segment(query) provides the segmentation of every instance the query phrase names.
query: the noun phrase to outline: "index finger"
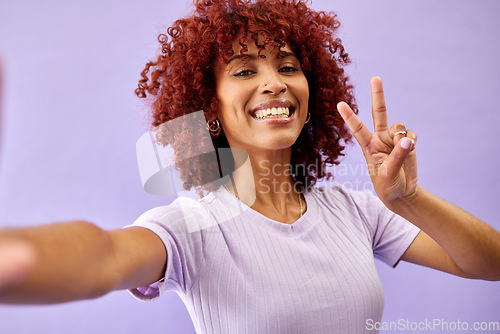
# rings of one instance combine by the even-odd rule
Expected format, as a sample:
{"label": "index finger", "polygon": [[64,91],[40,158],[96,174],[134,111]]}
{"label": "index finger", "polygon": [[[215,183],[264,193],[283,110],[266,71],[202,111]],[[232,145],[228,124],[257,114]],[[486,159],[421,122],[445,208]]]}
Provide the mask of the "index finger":
{"label": "index finger", "polygon": [[389,130],[388,129],[387,114],[382,82],[381,77],[373,77],[370,81],[371,85],[372,107],[372,114],[374,125],[374,132],[385,131]]}
{"label": "index finger", "polygon": [[349,106],[346,102],[341,102],[337,104],[337,109],[347,125],[362,148],[363,150],[367,146],[371,139],[372,135],[370,131],[362,122]]}

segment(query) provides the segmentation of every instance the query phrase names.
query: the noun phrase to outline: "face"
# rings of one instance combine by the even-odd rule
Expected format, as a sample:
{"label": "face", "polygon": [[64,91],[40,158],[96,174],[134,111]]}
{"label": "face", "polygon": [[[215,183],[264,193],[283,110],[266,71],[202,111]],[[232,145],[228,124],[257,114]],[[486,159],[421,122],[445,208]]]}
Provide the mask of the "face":
{"label": "face", "polygon": [[277,150],[290,149],[298,137],[307,117],[309,92],[308,83],[301,69],[299,61],[288,44],[280,50],[285,52],[285,57],[278,57],[278,52],[265,49],[261,53],[265,58],[258,56],[258,49],[252,39],[246,39],[249,59],[246,63],[242,60],[240,53],[241,47],[236,38],[233,44],[234,56],[226,63],[219,59],[215,68],[216,88],[216,93],[220,103],[218,111],[218,117],[221,123],[230,146],[244,149],[249,153],[265,150]]}

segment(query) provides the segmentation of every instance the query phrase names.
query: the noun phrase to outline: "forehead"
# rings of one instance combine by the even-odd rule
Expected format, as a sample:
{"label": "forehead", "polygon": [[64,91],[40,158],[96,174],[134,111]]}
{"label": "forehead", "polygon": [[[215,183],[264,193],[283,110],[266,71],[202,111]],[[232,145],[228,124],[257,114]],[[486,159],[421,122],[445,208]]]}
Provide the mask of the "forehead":
{"label": "forehead", "polygon": [[[247,54],[250,56],[255,56],[262,55],[266,57],[278,57],[279,52],[293,52],[291,45],[288,41],[285,41],[284,46],[278,49],[278,44],[274,42],[269,43],[263,48],[256,45],[256,41],[249,36],[242,40],[242,34],[237,34],[233,39],[231,43],[233,54],[226,59],[220,55],[217,56],[214,65],[215,78],[228,71],[231,65],[237,63],[237,62],[230,60],[236,56]],[[265,41],[262,37],[257,39],[257,43],[260,45],[266,45]],[[241,61],[247,61],[242,57],[236,57]],[[261,59],[258,56],[257,59]]]}
{"label": "forehead", "polygon": [[[248,35],[243,41],[241,40],[242,36],[238,34],[232,41],[232,48],[235,55],[240,54],[243,48],[249,48],[246,52],[257,51],[262,48],[260,46],[265,46],[261,52],[273,52],[273,53],[278,51],[278,44],[269,37],[271,36],[265,36],[259,35],[255,40]],[[284,44],[280,49],[282,51],[292,51],[290,43],[286,40]]]}
{"label": "forehead", "polygon": [[233,55],[227,59],[225,59],[219,55],[217,58],[216,64],[223,67],[235,56],[248,54],[256,56],[258,55],[262,55],[267,57],[272,56],[278,57],[280,52],[293,52],[292,48],[289,42],[285,41],[284,45],[280,48],[278,48],[278,44],[275,42],[268,42],[262,37],[257,38],[257,42],[250,37],[246,37],[243,41],[241,35],[237,35],[232,41],[231,45],[233,51]]}

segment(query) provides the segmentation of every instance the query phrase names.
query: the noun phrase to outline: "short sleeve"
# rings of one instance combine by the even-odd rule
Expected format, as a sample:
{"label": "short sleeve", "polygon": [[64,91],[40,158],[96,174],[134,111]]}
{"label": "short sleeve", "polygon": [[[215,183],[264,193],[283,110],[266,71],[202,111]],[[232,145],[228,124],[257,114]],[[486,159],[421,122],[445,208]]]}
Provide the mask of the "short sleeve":
{"label": "short sleeve", "polygon": [[370,235],[374,256],[389,265],[395,267],[404,253],[420,231],[415,225],[388,209],[378,197],[368,190],[364,191],[354,191],[343,189],[348,193],[357,209]]}
{"label": "short sleeve", "polygon": [[189,290],[196,278],[202,259],[203,240],[200,229],[193,228],[193,220],[203,219],[202,207],[198,205],[196,201],[191,199],[182,199],[167,206],[158,207],[148,211],[140,216],[133,224],[126,227],[135,226],[142,227],[150,230],[159,236],[164,244],[167,255],[166,271],[164,277],[160,280],[150,285],[129,290],[132,295],[141,300],[153,300],[158,298],[164,291],[169,290],[180,292],[185,292]]}
{"label": "short sleeve", "polygon": [[382,208],[379,217],[379,222],[375,230],[373,240],[373,247],[375,256],[393,267],[394,267],[398,264],[401,257],[414,240],[420,231],[415,225],[391,211],[384,206],[378,198],[376,200],[382,204]]}

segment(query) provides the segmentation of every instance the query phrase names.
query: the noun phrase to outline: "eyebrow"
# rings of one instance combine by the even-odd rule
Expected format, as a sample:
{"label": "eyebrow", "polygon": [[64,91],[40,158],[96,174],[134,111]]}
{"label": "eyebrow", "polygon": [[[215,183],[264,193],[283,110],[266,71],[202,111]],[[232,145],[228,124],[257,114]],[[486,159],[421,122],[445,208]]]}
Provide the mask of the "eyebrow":
{"label": "eyebrow", "polygon": [[[251,60],[254,60],[258,57],[254,54],[243,54],[245,55],[240,54],[238,55],[236,55],[230,58],[227,63],[228,64],[232,61],[238,59],[242,59],[243,57],[247,57]],[[298,58],[294,52],[286,51],[285,52],[279,53],[283,55],[282,58],[289,57],[287,56],[292,56],[296,58]]]}

